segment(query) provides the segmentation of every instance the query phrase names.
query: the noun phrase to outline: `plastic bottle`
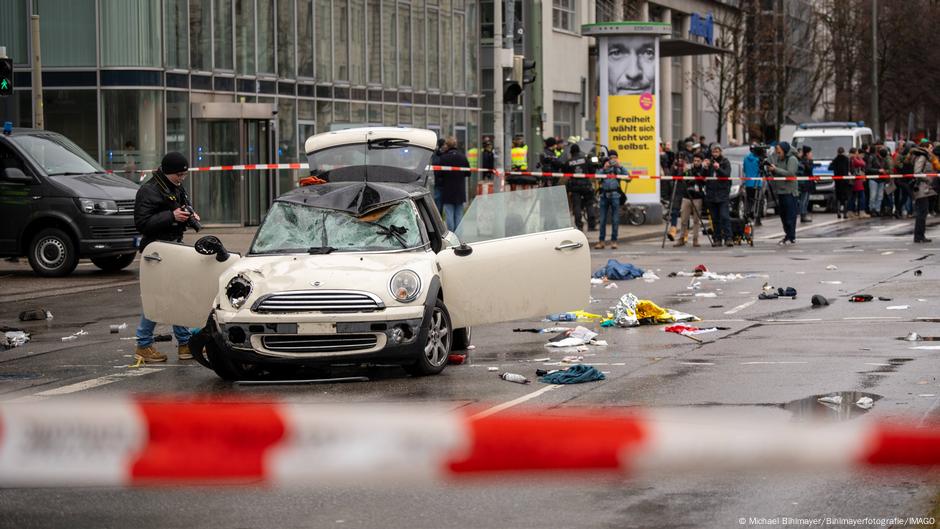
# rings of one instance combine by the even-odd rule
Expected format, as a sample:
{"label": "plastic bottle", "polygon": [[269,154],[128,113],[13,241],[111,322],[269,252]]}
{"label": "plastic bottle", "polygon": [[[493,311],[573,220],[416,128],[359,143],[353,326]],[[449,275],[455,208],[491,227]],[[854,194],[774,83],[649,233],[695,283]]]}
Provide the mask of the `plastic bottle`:
{"label": "plastic bottle", "polygon": [[529,384],[531,381],[526,378],[525,376],[513,373],[505,372],[499,375],[500,378],[507,381],[522,384]]}
{"label": "plastic bottle", "polygon": [[550,321],[576,321],[576,315],[572,313],[558,313],[556,314],[551,314],[546,318]]}

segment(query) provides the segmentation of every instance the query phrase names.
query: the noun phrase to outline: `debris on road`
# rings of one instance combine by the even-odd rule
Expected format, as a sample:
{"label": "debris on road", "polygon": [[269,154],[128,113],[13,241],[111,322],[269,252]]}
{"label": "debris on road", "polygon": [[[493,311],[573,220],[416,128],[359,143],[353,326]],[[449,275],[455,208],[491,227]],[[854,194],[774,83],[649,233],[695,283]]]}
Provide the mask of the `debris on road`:
{"label": "debris on road", "polygon": [[896,305],[894,306],[890,306],[886,307],[886,310],[907,310],[911,307],[908,305]]}
{"label": "debris on road", "polygon": [[579,326],[574,329],[568,329],[558,334],[545,344],[546,347],[576,347],[591,343],[598,334],[582,326]]}
{"label": "debris on road", "polygon": [[691,335],[704,334],[718,331],[718,327],[702,328],[679,324],[668,326],[663,328],[663,331],[673,333],[685,335]]}
{"label": "debris on road", "polygon": [[605,278],[609,280],[629,280],[642,277],[645,271],[629,263],[622,263],[615,259],[609,259],[606,265],[595,271],[592,275],[593,278]]}
{"label": "debris on road", "polygon": [[862,397],[856,401],[855,405],[863,409],[869,409],[873,406],[874,402],[873,398],[867,397]]}
{"label": "debris on road", "polygon": [[614,289],[619,288],[617,284],[618,283],[610,282],[606,287],[605,285],[605,289]]}
{"label": "debris on road", "polygon": [[665,309],[658,306],[650,300],[640,300],[631,292],[621,297],[615,309],[614,318],[616,325],[623,327],[634,327],[644,324],[653,324],[676,323],[695,321],[701,321],[696,316],[671,309]]}
{"label": "debris on road", "polygon": [[843,284],[843,282],[838,280],[828,281],[823,280],[818,283],[822,284],[835,285],[839,285]]}
{"label": "debris on road", "polygon": [[543,321],[551,321],[555,322],[566,321],[574,321],[578,318],[571,312],[567,312],[565,313],[561,313],[551,314],[546,317]]}
{"label": "debris on road", "polygon": [[549,327],[547,328],[514,328],[512,332],[544,333],[555,333],[570,330],[570,328],[566,327]]}
{"label": "debris on road", "polygon": [[907,341],[916,341],[920,340],[920,336],[915,332],[910,332],[904,339]]}
{"label": "debris on road", "polygon": [[835,265],[831,264],[826,267],[826,270],[836,270],[839,268]]}
{"label": "debris on road", "polygon": [[499,368],[497,367],[488,367],[487,370],[493,372],[499,371]]}
{"label": "debris on road", "polygon": [[646,270],[642,276],[642,278],[645,282],[650,283],[655,282],[655,281],[660,279],[660,277],[656,275],[653,271],[649,270]]}
{"label": "debris on road", "polygon": [[604,374],[592,366],[584,364],[580,364],[568,368],[543,375],[539,380],[543,383],[550,384],[576,384],[603,380],[606,378]]}
{"label": "debris on road", "polygon": [[30,333],[18,329],[6,327],[2,327],[0,330],[0,350],[8,349],[21,346],[30,341]]}
{"label": "debris on road", "polygon": [[914,276],[918,277],[922,275],[922,270],[918,270],[920,269],[914,271]]}
{"label": "debris on road", "polygon": [[709,298],[714,298],[718,295],[714,292],[705,292],[703,293],[696,293],[695,295],[696,297]]}
{"label": "debris on road", "polygon": [[524,376],[519,374],[504,372],[499,375],[499,378],[506,381],[521,384],[528,384],[532,382]]}
{"label": "debris on road", "polygon": [[582,362],[584,359],[584,355],[570,355],[562,358],[561,363],[566,363],[573,364]]}
{"label": "debris on road", "polygon": [[592,277],[590,281],[592,286],[600,285],[605,283],[604,279],[602,278],[594,278]]}
{"label": "debris on road", "polygon": [[53,319],[53,314],[47,309],[38,308],[22,311],[18,317],[20,321],[36,321],[49,320]]}
{"label": "debris on road", "polygon": [[65,336],[61,338],[61,341],[65,342],[68,341],[72,341],[77,339],[77,336],[73,335],[68,335],[70,336]]}
{"label": "debris on road", "polygon": [[879,296],[878,299],[880,301],[892,301],[892,298],[881,296]]}
{"label": "debris on road", "polygon": [[828,404],[841,405],[842,401],[842,395],[834,395],[822,397],[817,399],[819,402]]}
{"label": "debris on road", "polygon": [[126,329],[127,327],[126,321],[125,323],[119,324],[114,324],[110,325],[109,329],[111,334],[116,334]]}
{"label": "debris on road", "polygon": [[869,302],[874,299],[872,295],[868,294],[859,294],[853,296],[848,300],[851,302]]}
{"label": "debris on road", "polygon": [[830,303],[828,299],[821,295],[817,294],[812,296],[811,302],[813,307],[817,307],[828,306]]}
{"label": "debris on road", "polygon": [[453,354],[448,355],[448,365],[458,365],[462,364],[466,361],[467,355],[465,354],[457,354],[451,353]]}

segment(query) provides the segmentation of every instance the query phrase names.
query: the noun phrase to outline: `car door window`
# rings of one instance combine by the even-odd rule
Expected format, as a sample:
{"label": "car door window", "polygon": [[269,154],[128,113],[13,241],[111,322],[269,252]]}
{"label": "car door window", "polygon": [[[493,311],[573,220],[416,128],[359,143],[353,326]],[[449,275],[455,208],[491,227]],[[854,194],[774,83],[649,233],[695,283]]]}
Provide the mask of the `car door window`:
{"label": "car door window", "polygon": [[443,243],[440,227],[435,223],[429,209],[428,200],[426,197],[415,201],[432,249],[436,254],[442,249]]}
{"label": "car door window", "polygon": [[6,145],[0,144],[0,179],[6,180],[6,169],[11,168],[17,168],[24,172],[24,174],[29,174],[22,160],[11,148]]}
{"label": "car door window", "polygon": [[564,185],[476,196],[456,230],[456,235],[461,242],[470,244],[476,242],[514,237],[570,228],[573,221],[569,212],[567,196]]}

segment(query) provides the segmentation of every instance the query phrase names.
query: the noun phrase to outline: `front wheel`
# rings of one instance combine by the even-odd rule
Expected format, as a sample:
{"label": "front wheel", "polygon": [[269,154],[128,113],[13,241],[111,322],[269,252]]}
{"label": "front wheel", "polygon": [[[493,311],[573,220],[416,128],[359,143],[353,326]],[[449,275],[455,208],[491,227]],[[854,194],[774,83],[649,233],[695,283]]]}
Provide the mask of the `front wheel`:
{"label": "front wheel", "polygon": [[130,265],[134,260],[136,256],[136,253],[130,253],[116,256],[100,257],[92,257],[91,260],[97,267],[106,272],[114,272],[122,270]]}
{"label": "front wheel", "polygon": [[645,208],[635,207],[628,207],[627,212],[627,220],[629,224],[635,226],[639,226],[645,224],[647,217],[646,213]]}
{"label": "front wheel", "polygon": [[30,243],[28,259],[32,268],[37,275],[45,277],[61,277],[70,274],[78,264],[78,254],[75,244],[69,235],[59,228],[48,228],[39,232]]}
{"label": "front wheel", "polygon": [[449,314],[442,300],[438,298],[426,319],[418,341],[418,348],[417,360],[412,364],[404,366],[405,370],[413,376],[424,376],[438,374],[446,367],[449,355],[452,349],[454,332]]}

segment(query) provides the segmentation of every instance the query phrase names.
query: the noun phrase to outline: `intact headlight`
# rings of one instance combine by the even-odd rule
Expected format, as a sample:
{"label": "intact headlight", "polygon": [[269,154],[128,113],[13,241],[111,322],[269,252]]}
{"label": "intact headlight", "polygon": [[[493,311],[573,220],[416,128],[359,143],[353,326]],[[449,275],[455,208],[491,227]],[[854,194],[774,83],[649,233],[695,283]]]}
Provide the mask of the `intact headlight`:
{"label": "intact headlight", "polygon": [[389,285],[390,292],[395,299],[400,302],[405,303],[412,301],[417,298],[421,288],[421,282],[419,276],[414,272],[410,270],[403,270],[396,273],[392,278]]}
{"label": "intact headlight", "polygon": [[230,280],[227,285],[225,293],[228,300],[235,309],[241,308],[252,292],[252,285],[251,281],[242,275],[238,275]]}
{"label": "intact headlight", "polygon": [[118,208],[116,202],[112,200],[104,200],[79,198],[78,200],[80,209],[85,213],[90,214],[95,214],[110,215],[118,213]]}

